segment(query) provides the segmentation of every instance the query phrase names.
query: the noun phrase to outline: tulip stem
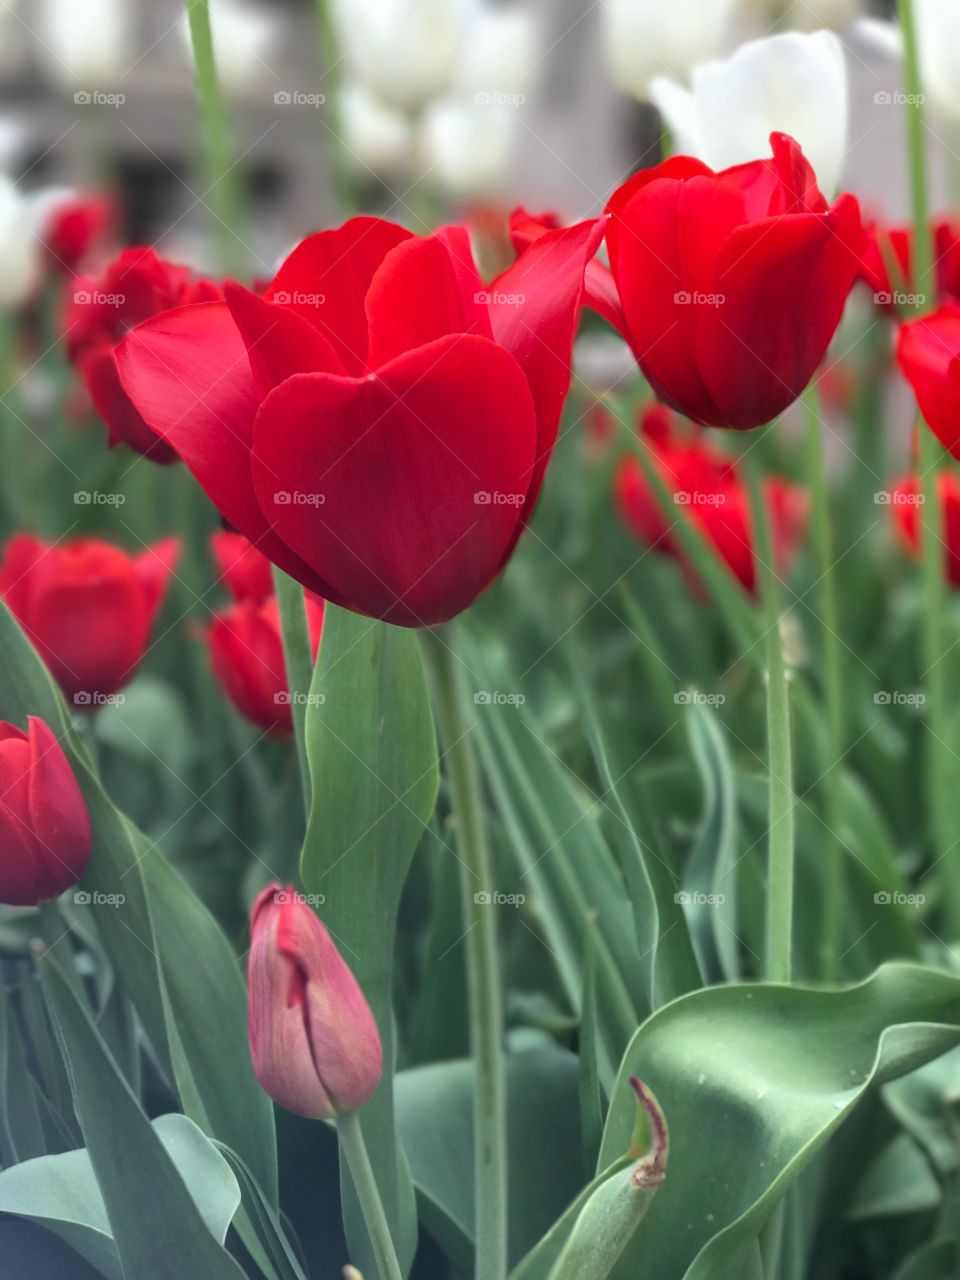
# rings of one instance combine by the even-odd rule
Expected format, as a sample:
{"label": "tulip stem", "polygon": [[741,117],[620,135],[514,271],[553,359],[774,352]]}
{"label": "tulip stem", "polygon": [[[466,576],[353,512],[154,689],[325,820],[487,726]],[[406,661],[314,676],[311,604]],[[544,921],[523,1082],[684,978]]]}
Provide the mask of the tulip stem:
{"label": "tulip stem", "polygon": [[324,106],[329,109],[330,124],[327,129],[330,136],[335,183],[339,199],[341,216],[346,218],[356,210],[356,201],[348,154],[344,139],[344,133],[340,60],[340,56],[332,10],[331,0],[315,0],[317,23],[323,69],[322,81],[325,95]]}
{"label": "tulip stem", "polygon": [[304,801],[305,811],[309,816],[311,800],[311,785],[305,735],[307,701],[313,674],[313,656],[305,606],[303,587],[274,564],[273,577],[280,618],[284,659]]}
{"label": "tulip stem", "polygon": [[505,1280],[507,1253],[507,1158],[505,1085],[502,1050],[503,1024],[495,916],[495,909],[484,901],[493,885],[491,861],[485,833],[479,774],[471,736],[471,727],[463,713],[464,697],[448,635],[425,629],[419,633],[430,680],[441,742],[445,755],[459,850],[469,993],[472,1049],[475,1066],[474,1118],[476,1187],[476,1251],[475,1274],[478,1280]]}
{"label": "tulip stem", "polygon": [[244,261],[243,245],[235,229],[239,205],[239,191],[227,110],[217,74],[208,0],[184,0],[188,18],[204,144],[207,188],[201,195],[201,201],[211,214],[215,232],[220,243],[221,265],[226,272],[240,265]]}
{"label": "tulip stem", "polygon": [[842,660],[828,494],[825,474],[822,420],[817,392],[812,383],[803,396],[806,413],[808,482],[811,494],[813,535],[819,578],[819,617],[822,642],[823,684],[826,704],[827,766],[823,773],[827,836],[823,857],[823,926],[821,944],[821,975],[826,981],[835,978],[840,948],[844,883],[844,848],[840,835],[842,816],[842,761],[845,745],[845,723]]}
{"label": "tulip stem", "polygon": [[754,550],[765,613],[765,637],[767,724],[768,813],[768,843],[766,953],[767,975],[773,981],[789,982],[791,978],[794,874],[794,800],[792,780],[792,756],[788,676],[781,642],[779,589],[767,508],[764,498],[759,462],[755,441],[751,441],[742,458],[750,495]]}
{"label": "tulip stem", "polygon": [[355,1112],[344,1112],[337,1116],[337,1130],[371,1240],[380,1280],[403,1280],[384,1208],[366,1146],[359,1114]]}

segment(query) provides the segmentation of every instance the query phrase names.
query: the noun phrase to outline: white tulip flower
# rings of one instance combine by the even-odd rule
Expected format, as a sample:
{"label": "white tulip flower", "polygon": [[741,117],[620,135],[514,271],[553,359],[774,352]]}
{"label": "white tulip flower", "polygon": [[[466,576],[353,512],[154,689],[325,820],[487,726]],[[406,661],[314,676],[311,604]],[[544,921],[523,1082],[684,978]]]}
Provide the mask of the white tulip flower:
{"label": "white tulip flower", "polygon": [[776,130],[795,137],[812,165],[821,188],[827,196],[838,190],[847,143],[848,109],[847,71],[842,44],[832,32],[822,31],[811,34],[786,32],[743,44],[729,59],[701,64],[693,69],[690,90],[670,80],[657,78],[651,86],[651,97],[661,111],[671,131],[676,152],[696,156],[717,170],[768,155],[770,134]]}
{"label": "white tulip flower", "polygon": [[518,122],[516,109],[510,105],[487,104],[453,98],[434,104],[427,112],[423,122],[422,143],[425,163],[431,176],[452,193],[464,199],[489,195],[503,186],[509,174]]}
{"label": "white tulip flower", "polygon": [[0,174],[0,309],[8,309],[18,306],[27,299],[37,283],[41,271],[42,247],[38,234],[39,212],[36,198],[23,195],[13,181],[6,174]]}
{"label": "white tulip flower", "polygon": [[413,125],[407,116],[386,106],[377,99],[359,82],[350,80],[343,85],[341,93],[341,121],[348,158],[356,167],[369,169],[377,173],[387,173],[408,168],[412,161],[415,133]]}
{"label": "white tulip flower", "polygon": [[63,85],[94,91],[107,90],[119,81],[132,64],[131,47],[131,24],[132,6],[125,0],[40,0],[38,7],[38,53],[52,79]]}
{"label": "white tulip flower", "polygon": [[606,53],[616,87],[642,101],[647,99],[651,81],[658,76],[685,79],[695,65],[718,56],[724,49],[739,0],[617,0],[606,0],[602,7]]}

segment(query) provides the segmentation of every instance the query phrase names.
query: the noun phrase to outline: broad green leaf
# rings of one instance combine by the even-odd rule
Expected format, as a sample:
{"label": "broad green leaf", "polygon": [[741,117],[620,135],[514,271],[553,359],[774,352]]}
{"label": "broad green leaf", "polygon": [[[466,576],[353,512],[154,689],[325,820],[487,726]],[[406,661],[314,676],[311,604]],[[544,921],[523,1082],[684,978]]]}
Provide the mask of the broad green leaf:
{"label": "broad green leaf", "polygon": [[639,1029],[626,1054],[607,1122],[601,1161],[608,1162],[624,1149],[633,1116],[633,1096],[627,1077],[637,1074],[653,1090],[670,1122],[673,1139],[670,1174],[649,1215],[614,1273],[615,1280],[634,1280],[638,1274],[656,1274],[659,1280],[709,1280],[735,1270],[789,1186],[871,1086],[878,1085],[934,1059],[960,1041],[960,977],[915,965],[888,965],[860,986],[838,990],[756,984],[708,988],[681,998],[657,1012]]}
{"label": "broad green leaf", "polygon": [[[89,1017],[48,953],[41,962],[42,981],[73,1088],[76,1110],[122,1268],[124,1280],[183,1280],[183,1276],[202,1275],[205,1280],[238,1280],[244,1273],[212,1234],[171,1157],[114,1063]],[[240,1196],[232,1174],[217,1156],[232,1185],[237,1204]]]}
{"label": "broad green leaf", "polygon": [[945,1179],[960,1170],[960,1148],[958,1144],[958,1099],[960,1095],[960,1050],[954,1050],[885,1087],[883,1091],[883,1101],[900,1124],[919,1144],[940,1176]]}
{"label": "broad green leaf", "polygon": [[[55,1233],[110,1280],[124,1280],[104,1202],[87,1149],[34,1158],[0,1173],[0,1211],[33,1221]],[[237,1182],[225,1160],[188,1117],[173,1113],[154,1120],[152,1126],[177,1169],[209,1231],[222,1244],[241,1198]]]}
{"label": "broad green leaf", "polygon": [[[314,674],[306,720],[306,742],[311,778],[312,803],[302,860],[302,876],[306,892],[323,897],[320,913],[363,989],[376,1018],[384,1045],[385,1070],[378,1092],[361,1114],[364,1131],[402,1265],[409,1266],[415,1249],[416,1225],[412,1186],[395,1141],[393,1109],[392,1068],[393,1058],[392,963],[397,914],[401,892],[417,845],[436,804],[438,773],[436,741],[416,634],[328,605],[322,644]],[[353,1257],[362,1271],[374,1273],[373,1258],[359,1209],[352,1195],[345,1199],[345,1219]]]}
{"label": "broad green leaf", "polygon": [[854,1221],[887,1218],[937,1209],[941,1199],[940,1187],[921,1148],[908,1134],[898,1134],[870,1164],[855,1191],[846,1217]]}

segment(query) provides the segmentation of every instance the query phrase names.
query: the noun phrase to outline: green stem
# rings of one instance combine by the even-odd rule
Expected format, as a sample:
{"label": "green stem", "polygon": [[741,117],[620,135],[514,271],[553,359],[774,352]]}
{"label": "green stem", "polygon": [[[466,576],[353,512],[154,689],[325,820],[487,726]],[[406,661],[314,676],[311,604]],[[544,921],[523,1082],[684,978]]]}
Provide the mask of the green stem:
{"label": "green stem", "polygon": [[791,979],[794,875],[794,799],[792,783],[792,757],[788,677],[781,643],[779,587],[767,510],[758,463],[751,442],[742,458],[750,493],[755,560],[765,608],[765,644],[767,699],[768,805],[767,936],[767,975],[771,980],[787,982]]}
{"label": "green stem", "polygon": [[344,123],[342,103],[342,78],[340,70],[340,56],[330,0],[315,0],[318,32],[323,69],[324,105],[330,120],[329,131],[335,180],[342,216],[348,217],[358,208],[350,164],[344,140]]}
{"label": "green stem", "polygon": [[217,75],[208,0],[184,0],[188,17],[204,143],[207,188],[202,201],[208,208],[214,221],[215,233],[220,243],[221,267],[228,273],[244,264],[243,245],[235,230],[240,201],[227,108]]}
{"label": "green stem", "polygon": [[280,617],[284,657],[304,800],[305,812],[309,815],[311,799],[311,786],[305,736],[307,700],[311,686],[314,662],[302,586],[274,564],[273,577]]}
{"label": "green stem", "polygon": [[470,1003],[472,1049],[475,1067],[474,1119],[476,1186],[476,1280],[504,1280],[507,1262],[507,1159],[505,1086],[502,1049],[503,1023],[494,907],[483,901],[480,892],[493,888],[491,860],[486,840],[479,777],[469,724],[463,712],[464,696],[448,635],[423,629],[420,634],[431,685],[441,741],[445,752],[461,868],[461,882]]}
{"label": "green stem", "polygon": [[835,978],[840,948],[844,876],[843,847],[839,834],[842,817],[842,758],[845,746],[845,718],[842,657],[828,494],[825,474],[822,425],[817,392],[811,384],[804,395],[807,423],[807,449],[808,483],[811,495],[813,535],[819,579],[819,609],[822,641],[823,685],[826,700],[827,766],[823,773],[827,835],[826,846],[822,851],[823,897],[823,928],[821,942],[821,974],[827,981]]}
{"label": "green stem", "polygon": [[402,1275],[391,1236],[388,1222],[367,1150],[359,1116],[357,1112],[347,1112],[337,1116],[337,1130],[370,1237],[376,1259],[380,1280],[402,1280]]}

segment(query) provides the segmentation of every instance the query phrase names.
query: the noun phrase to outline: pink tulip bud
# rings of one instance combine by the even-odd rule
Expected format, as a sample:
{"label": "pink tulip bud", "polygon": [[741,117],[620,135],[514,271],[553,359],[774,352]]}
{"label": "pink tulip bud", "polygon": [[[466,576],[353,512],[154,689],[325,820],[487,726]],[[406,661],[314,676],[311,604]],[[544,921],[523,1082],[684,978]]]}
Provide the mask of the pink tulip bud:
{"label": "pink tulip bud", "polygon": [[248,1030],[254,1071],[261,1086],[280,1105],[307,1118],[323,1119],[360,1108],[376,1090],[382,1071],[382,1048],[376,1021],[359,986],[326,929],[300,893],[273,883],[258,896],[251,911],[251,945],[248,964]]}
{"label": "pink tulip bud", "polygon": [[56,897],[76,882],[85,869],[91,853],[92,835],[90,818],[78,784],[67,759],[50,727],[38,717],[29,717],[27,731],[0,721],[0,901],[12,905],[32,905]]}

